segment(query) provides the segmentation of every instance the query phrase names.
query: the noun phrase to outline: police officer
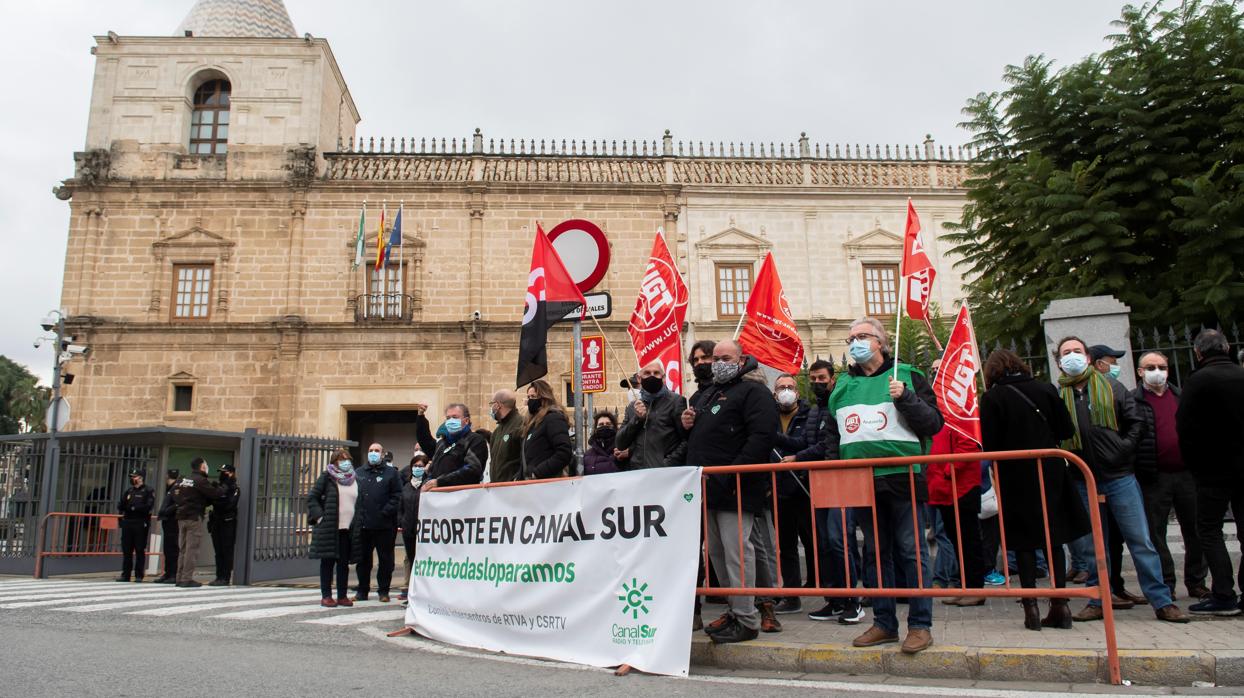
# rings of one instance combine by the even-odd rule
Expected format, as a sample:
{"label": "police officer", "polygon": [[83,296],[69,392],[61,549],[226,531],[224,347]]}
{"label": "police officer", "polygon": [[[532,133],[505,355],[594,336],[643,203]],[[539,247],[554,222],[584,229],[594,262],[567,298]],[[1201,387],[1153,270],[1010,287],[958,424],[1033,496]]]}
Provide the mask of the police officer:
{"label": "police officer", "polygon": [[235,467],[229,463],[221,466],[219,476],[222,492],[214,502],[208,520],[208,528],[212,539],[215,555],[216,577],[208,586],[226,586],[230,584],[233,567],[234,549],[237,524],[237,513],[240,491],[236,481]]}
{"label": "police officer", "polygon": [[133,571],[133,581],[138,582],[142,581],[146,564],[146,549],[150,516],[155,504],[154,493],[151,488],[145,485],[143,472],[137,469],[130,472],[131,488],[123,493],[116,508],[121,515],[120,526],[123,558],[121,576],[114,581],[121,582],[129,582]]}
{"label": "police officer", "polygon": [[172,469],[166,472],[166,490],[162,500],[158,515],[162,528],[164,567],[162,576],[155,580],[155,583],[175,583],[178,558],[178,524],[176,516],[177,508],[174,493],[180,474],[178,470]]}

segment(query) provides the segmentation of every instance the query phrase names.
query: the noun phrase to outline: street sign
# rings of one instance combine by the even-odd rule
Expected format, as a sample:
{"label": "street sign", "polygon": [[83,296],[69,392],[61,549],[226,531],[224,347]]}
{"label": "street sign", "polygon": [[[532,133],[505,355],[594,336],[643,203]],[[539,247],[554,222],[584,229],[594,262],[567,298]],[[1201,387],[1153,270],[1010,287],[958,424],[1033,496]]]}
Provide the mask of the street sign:
{"label": "street sign", "polygon": [[603,335],[588,335],[581,337],[581,373],[582,389],[584,393],[595,393],[605,391],[606,387],[605,348]]}
{"label": "street sign", "polygon": [[560,223],[548,232],[547,236],[580,291],[586,293],[593,288],[605,277],[610,261],[610,250],[607,238],[602,230],[592,222],[580,219],[572,219]]}
{"label": "street sign", "polygon": [[[59,397],[60,406],[57,410],[57,416],[55,428],[56,431],[62,431],[70,419],[70,406],[66,397]],[[45,422],[51,430],[53,419],[53,412],[56,407],[55,402],[51,402],[48,407],[45,416]]]}
{"label": "street sign", "polygon": [[[612,300],[609,292],[598,292],[600,293],[585,294],[585,299],[588,303],[586,314],[584,319],[592,319],[590,318],[602,319],[610,317],[612,313]],[[580,308],[576,307],[575,309],[568,313],[562,318],[565,320],[575,320],[579,319]]]}

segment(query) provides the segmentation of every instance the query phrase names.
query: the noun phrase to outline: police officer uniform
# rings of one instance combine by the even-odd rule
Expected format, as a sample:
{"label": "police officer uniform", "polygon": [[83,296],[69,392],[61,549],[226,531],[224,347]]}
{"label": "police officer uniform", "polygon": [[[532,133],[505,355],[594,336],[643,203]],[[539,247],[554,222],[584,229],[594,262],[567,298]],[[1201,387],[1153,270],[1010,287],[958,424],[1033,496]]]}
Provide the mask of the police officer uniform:
{"label": "police officer uniform", "polygon": [[230,584],[233,568],[238,506],[240,491],[236,481],[236,471],[234,465],[226,464],[221,467],[220,481],[223,492],[214,502],[208,520],[208,529],[212,539],[215,554],[216,578],[208,586],[226,586]]}
{"label": "police officer uniform", "polygon": [[122,571],[116,582],[130,582],[132,572],[134,582],[142,582],[146,565],[146,550],[151,514],[155,504],[154,491],[142,481],[144,475],[141,470],[133,470],[130,475],[133,486],[125,491],[118,502],[117,508],[121,516]]}
{"label": "police officer uniform", "polygon": [[162,529],[163,552],[164,560],[163,573],[161,577],[155,580],[156,583],[175,583],[178,560],[178,551],[179,529],[176,516],[177,510],[177,504],[174,496],[177,482],[180,478],[179,470],[172,469],[167,471],[166,477],[170,483],[166,488],[158,514]]}

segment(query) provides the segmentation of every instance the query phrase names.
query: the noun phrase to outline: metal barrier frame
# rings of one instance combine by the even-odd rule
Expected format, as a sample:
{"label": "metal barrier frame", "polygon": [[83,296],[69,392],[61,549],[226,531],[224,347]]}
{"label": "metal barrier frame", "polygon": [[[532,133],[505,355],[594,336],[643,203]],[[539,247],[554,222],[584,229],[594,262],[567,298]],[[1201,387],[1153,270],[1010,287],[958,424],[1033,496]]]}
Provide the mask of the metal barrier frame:
{"label": "metal barrier frame", "polygon": [[[48,549],[47,535],[50,523],[55,528],[54,519],[65,519],[65,526],[76,520],[86,524],[95,521],[99,523],[98,531],[119,530],[119,525],[122,518],[121,514],[104,514],[65,512],[49,512],[40,519],[37,534],[37,549],[34,574],[34,578],[42,578],[43,567],[45,558],[93,557],[110,556],[123,556],[123,550],[111,550],[111,544],[87,541],[85,551],[80,551],[65,549]],[[151,517],[150,521],[152,525],[149,529],[146,557],[156,556],[159,568],[163,566],[163,550],[150,552],[151,535],[158,521],[158,517]]]}

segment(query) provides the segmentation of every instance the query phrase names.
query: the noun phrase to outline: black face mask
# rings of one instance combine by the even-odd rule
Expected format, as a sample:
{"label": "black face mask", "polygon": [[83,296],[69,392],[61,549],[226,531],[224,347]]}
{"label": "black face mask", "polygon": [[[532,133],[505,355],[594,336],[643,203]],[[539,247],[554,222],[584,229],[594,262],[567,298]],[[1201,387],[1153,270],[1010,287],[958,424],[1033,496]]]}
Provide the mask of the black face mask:
{"label": "black face mask", "polygon": [[536,398],[532,398],[527,400],[527,406],[529,414],[533,415],[538,412],[541,408],[542,404],[542,400]]}
{"label": "black face mask", "polygon": [[654,376],[650,376],[642,379],[640,383],[643,390],[651,394],[655,394],[659,392],[664,384],[662,378]]}
{"label": "black face mask", "polygon": [[601,426],[596,429],[593,435],[593,439],[603,442],[608,442],[613,440],[616,434],[616,430],[611,426]]}
{"label": "black face mask", "polygon": [[698,364],[693,367],[693,373],[697,381],[702,383],[712,381],[712,367],[711,363],[705,363],[703,364]]}
{"label": "black face mask", "polygon": [[811,386],[813,394],[818,400],[822,400],[828,396],[830,391],[830,385],[827,383],[812,383]]}

